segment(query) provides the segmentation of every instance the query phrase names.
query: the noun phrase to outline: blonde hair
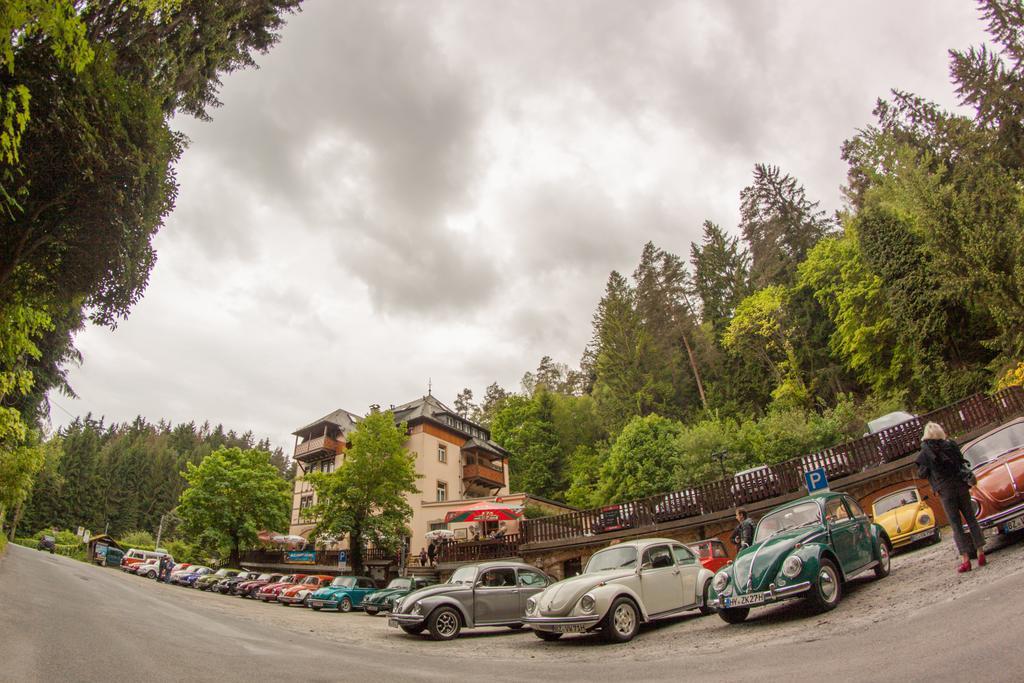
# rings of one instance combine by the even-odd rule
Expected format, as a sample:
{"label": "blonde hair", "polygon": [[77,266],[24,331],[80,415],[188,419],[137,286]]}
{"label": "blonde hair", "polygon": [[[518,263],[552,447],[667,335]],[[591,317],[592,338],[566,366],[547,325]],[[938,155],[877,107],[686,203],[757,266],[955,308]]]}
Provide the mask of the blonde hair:
{"label": "blonde hair", "polygon": [[942,426],[935,422],[930,422],[925,425],[923,432],[922,441],[935,439],[938,440],[945,440],[947,436]]}

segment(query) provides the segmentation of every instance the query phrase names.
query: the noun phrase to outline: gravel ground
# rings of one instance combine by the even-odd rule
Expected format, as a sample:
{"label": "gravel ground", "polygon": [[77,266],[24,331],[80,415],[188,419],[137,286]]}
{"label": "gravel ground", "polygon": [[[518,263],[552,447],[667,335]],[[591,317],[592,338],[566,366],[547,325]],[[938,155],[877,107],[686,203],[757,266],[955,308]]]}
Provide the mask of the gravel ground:
{"label": "gravel ground", "polygon": [[271,604],[174,587],[127,575],[124,580],[147,581],[154,590],[173,591],[184,601],[195,601],[241,618],[315,636],[331,642],[378,649],[384,655],[389,649],[408,654],[417,653],[494,660],[546,659],[593,661],[595,646],[617,659],[651,660],[678,655],[681,650],[697,654],[755,650],[777,643],[813,642],[853,630],[869,629],[874,623],[909,619],[927,605],[970,598],[972,592],[996,580],[1024,570],[1024,543],[990,544],[989,565],[965,574],[956,574],[957,557],[948,528],[944,530],[942,543],[914,549],[893,555],[891,576],[877,581],[870,571],[846,585],[841,605],[827,614],[813,614],[798,600],[753,610],[744,625],[728,625],[716,616],[689,616],[645,627],[630,644],[606,647],[597,635],[567,636],[555,643],[544,643],[525,630],[516,632],[506,628],[466,630],[456,641],[441,644],[387,627],[385,617],[372,617],[361,612],[344,614]]}

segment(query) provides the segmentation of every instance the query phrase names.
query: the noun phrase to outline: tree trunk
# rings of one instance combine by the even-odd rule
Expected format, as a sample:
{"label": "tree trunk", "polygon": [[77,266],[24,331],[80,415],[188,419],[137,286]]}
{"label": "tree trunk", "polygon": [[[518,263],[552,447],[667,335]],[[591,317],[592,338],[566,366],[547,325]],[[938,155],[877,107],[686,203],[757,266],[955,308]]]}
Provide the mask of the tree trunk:
{"label": "tree trunk", "polygon": [[19,503],[15,509],[13,518],[10,526],[9,537],[9,541],[14,541],[16,534],[16,530],[23,512],[24,507],[24,503]]}
{"label": "tree trunk", "polygon": [[349,535],[349,548],[350,562],[353,574],[358,576],[363,574],[363,549],[362,532],[361,528],[354,528]]}
{"label": "tree trunk", "polygon": [[695,379],[702,405],[705,410],[708,408],[706,398],[700,373],[693,353],[688,341],[685,333],[681,335],[688,357],[691,368],[694,374]]}
{"label": "tree trunk", "polygon": [[231,533],[231,548],[229,560],[229,567],[236,568],[240,565],[240,561],[239,538],[237,533]]}

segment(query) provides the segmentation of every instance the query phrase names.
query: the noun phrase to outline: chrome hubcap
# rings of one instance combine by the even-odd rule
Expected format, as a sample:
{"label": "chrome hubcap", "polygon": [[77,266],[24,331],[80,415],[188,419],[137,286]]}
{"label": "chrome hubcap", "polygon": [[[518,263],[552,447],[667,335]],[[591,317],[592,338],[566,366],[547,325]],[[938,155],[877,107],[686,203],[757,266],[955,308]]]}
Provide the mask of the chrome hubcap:
{"label": "chrome hubcap", "polygon": [[340,609],[346,612],[350,611],[351,607],[351,602],[345,597],[340,604]]}
{"label": "chrome hubcap", "polygon": [[456,616],[449,612],[444,612],[437,617],[436,624],[436,628],[440,634],[447,637],[453,635],[456,631],[458,624]]}
{"label": "chrome hubcap", "polygon": [[835,578],[830,568],[826,567],[820,571],[819,578],[819,585],[822,596],[827,602],[831,602],[835,599],[837,592],[837,586]]}
{"label": "chrome hubcap", "polygon": [[883,543],[880,550],[881,556],[881,563],[883,570],[888,571],[890,563],[890,557],[888,547]]}
{"label": "chrome hubcap", "polygon": [[618,606],[615,611],[613,621],[615,630],[620,634],[625,635],[632,633],[635,625],[635,616],[634,611],[630,605],[624,603]]}

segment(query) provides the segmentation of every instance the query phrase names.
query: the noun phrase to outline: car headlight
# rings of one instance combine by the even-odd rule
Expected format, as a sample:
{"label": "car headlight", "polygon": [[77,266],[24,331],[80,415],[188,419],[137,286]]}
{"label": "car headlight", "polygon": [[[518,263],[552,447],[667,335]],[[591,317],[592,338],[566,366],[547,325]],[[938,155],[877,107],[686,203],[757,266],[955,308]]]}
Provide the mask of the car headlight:
{"label": "car headlight", "polygon": [[926,514],[922,514],[918,519],[919,524],[924,525],[928,525],[931,521],[931,517]]}
{"label": "car headlight", "polygon": [[526,614],[535,614],[537,607],[537,602],[535,598],[532,597],[527,600],[526,607]]}
{"label": "car headlight", "polygon": [[725,589],[729,582],[729,575],[725,572],[720,572],[716,574],[713,580],[713,587],[716,592],[720,592]]}
{"label": "car headlight", "polygon": [[593,613],[596,605],[596,600],[591,594],[585,594],[581,599],[579,604],[582,611],[586,613]]}
{"label": "car headlight", "polygon": [[790,555],[784,562],[782,566],[782,571],[783,575],[789,578],[794,578],[799,575],[803,567],[803,562],[799,556],[795,555]]}
{"label": "car headlight", "polygon": [[976,499],[972,497],[971,501],[974,513],[976,517],[980,517],[981,513],[981,507],[980,502]]}
{"label": "car headlight", "polygon": [[415,602],[412,606],[410,613],[416,615],[422,614],[422,606],[421,602]]}

